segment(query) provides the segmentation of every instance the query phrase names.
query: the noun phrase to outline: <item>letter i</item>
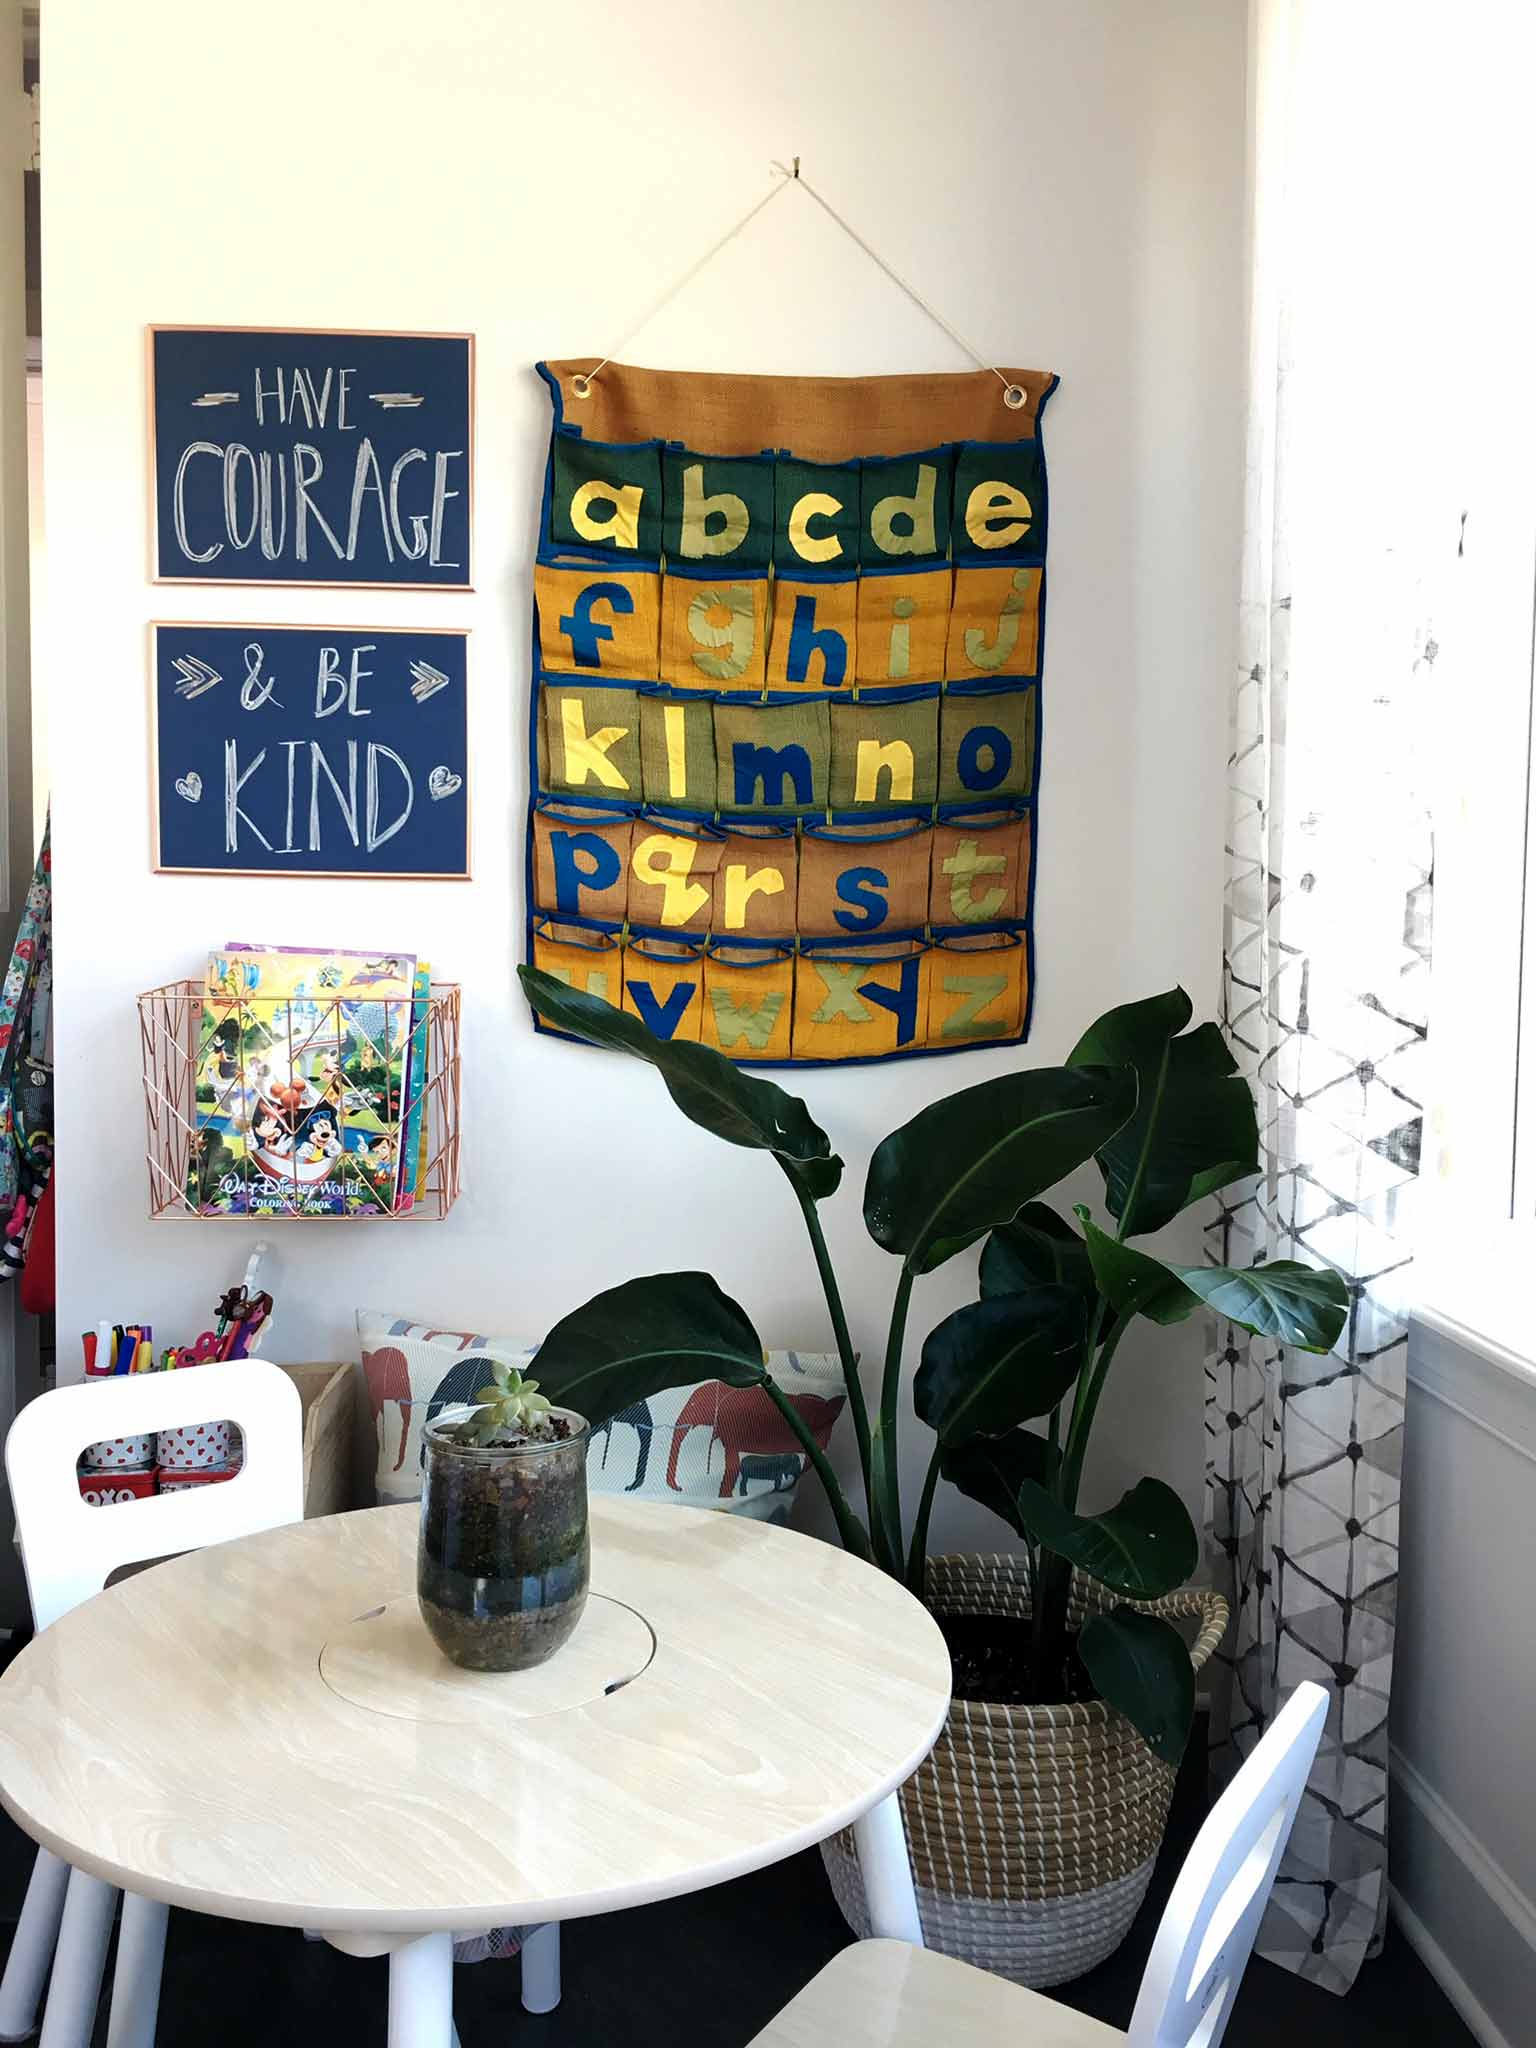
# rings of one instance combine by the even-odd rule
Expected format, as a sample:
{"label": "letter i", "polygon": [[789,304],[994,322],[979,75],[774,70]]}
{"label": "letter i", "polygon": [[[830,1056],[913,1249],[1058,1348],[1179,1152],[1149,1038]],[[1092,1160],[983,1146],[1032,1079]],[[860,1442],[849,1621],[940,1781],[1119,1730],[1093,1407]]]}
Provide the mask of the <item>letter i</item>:
{"label": "letter i", "polygon": [[893,600],[892,609],[895,622],[891,627],[888,672],[890,678],[897,681],[910,673],[910,621],[917,609],[915,601],[908,596],[900,596]]}

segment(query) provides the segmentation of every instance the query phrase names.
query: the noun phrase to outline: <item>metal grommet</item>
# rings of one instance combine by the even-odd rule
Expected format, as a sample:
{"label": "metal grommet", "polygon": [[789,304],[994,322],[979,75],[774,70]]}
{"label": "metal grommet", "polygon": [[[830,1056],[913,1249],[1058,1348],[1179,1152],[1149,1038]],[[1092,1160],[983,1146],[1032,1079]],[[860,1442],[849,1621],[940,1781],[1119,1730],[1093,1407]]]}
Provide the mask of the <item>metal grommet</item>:
{"label": "metal grommet", "polygon": [[591,396],[591,381],[586,375],[578,374],[573,377],[571,387],[573,396],[583,401]]}
{"label": "metal grommet", "polygon": [[1010,409],[1019,410],[1027,404],[1028,393],[1022,388],[1014,384],[1010,384],[1005,387],[1003,403]]}

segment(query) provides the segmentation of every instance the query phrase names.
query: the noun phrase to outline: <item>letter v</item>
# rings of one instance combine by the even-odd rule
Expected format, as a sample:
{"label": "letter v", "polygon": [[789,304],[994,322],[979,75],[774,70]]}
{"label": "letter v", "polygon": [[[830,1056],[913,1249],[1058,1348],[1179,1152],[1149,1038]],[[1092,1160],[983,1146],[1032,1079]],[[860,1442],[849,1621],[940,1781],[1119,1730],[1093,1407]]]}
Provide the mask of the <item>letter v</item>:
{"label": "letter v", "polygon": [[628,979],[626,983],[641,1020],[654,1035],[664,1040],[671,1040],[700,984],[681,982],[675,985],[664,1004],[659,1004],[649,982]]}

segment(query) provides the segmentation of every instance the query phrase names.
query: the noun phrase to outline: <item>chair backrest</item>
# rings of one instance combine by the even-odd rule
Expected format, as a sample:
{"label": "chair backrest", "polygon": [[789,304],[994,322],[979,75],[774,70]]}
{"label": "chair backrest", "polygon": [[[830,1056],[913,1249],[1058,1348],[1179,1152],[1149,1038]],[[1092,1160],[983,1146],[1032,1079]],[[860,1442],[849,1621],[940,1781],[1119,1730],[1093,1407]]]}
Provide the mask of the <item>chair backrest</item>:
{"label": "chair backrest", "polygon": [[1296,1689],[1209,1814],[1181,1868],[1155,1938],[1128,2033],[1129,2048],[1216,2048],[1224,2033],[1317,1748],[1328,1709],[1328,1693],[1308,1681]]}
{"label": "chair backrest", "polygon": [[[297,1388],[275,1365],[257,1360],[208,1364],[164,1374],[128,1375],[48,1391],[19,1411],[6,1440],[5,1461],[35,1625],[40,1630],[104,1586],[112,1573],[129,1564],[165,1557],[299,1520],[303,1517],[302,1405]],[[244,1438],[244,1464],[234,1478],[137,1501],[103,1506],[83,1501],[77,1481],[77,1460],[88,1442],[220,1420],[238,1423]]]}

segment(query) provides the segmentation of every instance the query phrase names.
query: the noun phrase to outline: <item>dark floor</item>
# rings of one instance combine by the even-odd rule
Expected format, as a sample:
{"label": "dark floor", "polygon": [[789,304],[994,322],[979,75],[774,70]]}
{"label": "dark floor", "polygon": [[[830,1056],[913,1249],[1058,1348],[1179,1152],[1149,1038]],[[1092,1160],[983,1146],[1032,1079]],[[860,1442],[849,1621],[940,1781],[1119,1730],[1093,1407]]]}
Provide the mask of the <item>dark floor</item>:
{"label": "dark floor", "polygon": [[[457,1969],[454,2010],[464,2048],[741,2048],[849,1938],[814,1852],[751,1877],[676,1901],[569,1924],[563,1934],[565,1997],[557,2013],[537,2018],[521,2012],[516,1960]],[[287,1930],[259,1928],[178,1911],[171,1915],[157,2048],[267,2048],[278,2040],[288,2048],[382,2048],[386,2031],[386,1964],[353,1960]],[[1472,2048],[1472,2038],[1402,1937],[1390,1930],[1384,1955],[1364,1969],[1352,1993],[1342,2001],[1261,1960],[1251,1963],[1226,2041],[1236,2048],[1378,2048],[1378,2044]],[[1118,2026],[1125,2027],[1168,1884],[1199,1822],[1203,1762],[1193,1744],[1156,1881],[1131,1934],[1116,1956],[1089,1975],[1050,1994]],[[31,1844],[0,1814],[0,1947],[8,1943],[31,1869]],[[95,2041],[105,2043],[106,1997]],[[1023,2039],[984,2048],[1030,2048]]]}

